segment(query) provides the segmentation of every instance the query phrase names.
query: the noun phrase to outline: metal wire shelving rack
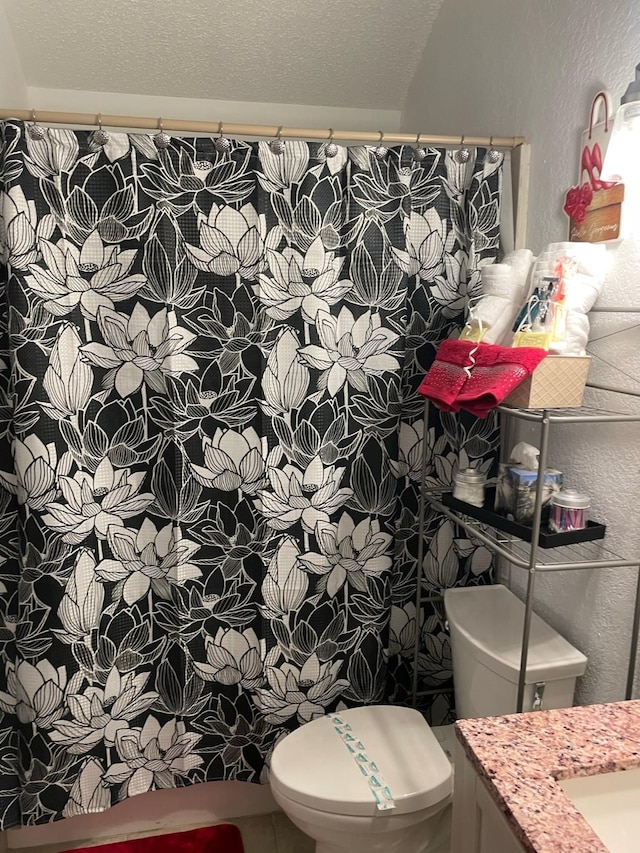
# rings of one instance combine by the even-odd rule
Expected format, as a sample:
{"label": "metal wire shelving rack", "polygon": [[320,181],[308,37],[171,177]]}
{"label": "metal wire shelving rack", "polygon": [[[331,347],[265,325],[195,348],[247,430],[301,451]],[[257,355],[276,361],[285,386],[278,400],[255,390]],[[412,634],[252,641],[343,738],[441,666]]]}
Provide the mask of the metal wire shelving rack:
{"label": "metal wire shelving rack", "polygon": [[[632,698],[640,629],[640,556],[628,557],[617,554],[602,540],[542,549],[538,542],[542,516],[543,478],[537,480],[531,542],[526,542],[447,506],[441,500],[443,492],[427,489],[425,485],[428,447],[425,439],[422,464],[422,485],[419,512],[419,538],[416,608],[418,614],[422,604],[435,597],[423,593],[423,568],[425,548],[425,518],[427,505],[466,531],[472,539],[483,544],[495,554],[511,564],[528,572],[517,697],[517,713],[523,711],[527,663],[537,573],[605,568],[634,569],[638,571],[630,646],[625,698]],[[539,427],[539,470],[546,468],[551,427],[554,424],[583,424],[640,422],[640,413],[621,413],[598,408],[526,409],[502,405],[497,408],[503,420],[517,419],[537,423]],[[414,652],[412,701],[415,706],[419,697],[433,691],[418,691],[418,666],[419,632],[417,632]],[[634,392],[592,384],[590,387],[636,397],[640,395]],[[425,404],[425,430],[428,424],[428,400]]]}

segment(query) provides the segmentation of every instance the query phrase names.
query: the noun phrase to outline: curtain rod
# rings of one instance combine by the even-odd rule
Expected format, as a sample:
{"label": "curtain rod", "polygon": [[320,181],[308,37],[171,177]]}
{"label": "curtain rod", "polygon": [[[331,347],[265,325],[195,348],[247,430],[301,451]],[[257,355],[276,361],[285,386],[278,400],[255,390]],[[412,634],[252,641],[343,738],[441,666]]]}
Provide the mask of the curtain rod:
{"label": "curtain rod", "polygon": [[0,109],[0,119],[16,119],[24,121],[36,121],[45,124],[100,126],[141,129],[159,131],[161,122],[163,131],[202,133],[209,135],[220,133],[221,126],[225,135],[261,137],[274,137],[278,134],[285,138],[297,138],[327,141],[332,133],[334,140],[361,142],[380,142],[400,144],[426,144],[448,146],[466,144],[474,146],[492,145],[502,148],[515,148],[527,142],[524,137],[493,137],[414,134],[397,132],[337,130],[331,131],[326,129],[211,122],[132,116],[46,111]]}

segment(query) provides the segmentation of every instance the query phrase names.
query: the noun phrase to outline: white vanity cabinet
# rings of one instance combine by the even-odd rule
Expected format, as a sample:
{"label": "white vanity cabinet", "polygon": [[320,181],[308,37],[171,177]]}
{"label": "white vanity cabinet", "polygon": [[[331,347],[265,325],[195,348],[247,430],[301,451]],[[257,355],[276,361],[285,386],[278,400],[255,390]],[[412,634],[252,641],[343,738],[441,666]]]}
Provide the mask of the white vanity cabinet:
{"label": "white vanity cabinet", "polygon": [[454,794],[452,820],[451,853],[525,853],[525,849],[517,837],[501,811],[490,795],[485,784],[466,755],[460,743],[456,742]]}

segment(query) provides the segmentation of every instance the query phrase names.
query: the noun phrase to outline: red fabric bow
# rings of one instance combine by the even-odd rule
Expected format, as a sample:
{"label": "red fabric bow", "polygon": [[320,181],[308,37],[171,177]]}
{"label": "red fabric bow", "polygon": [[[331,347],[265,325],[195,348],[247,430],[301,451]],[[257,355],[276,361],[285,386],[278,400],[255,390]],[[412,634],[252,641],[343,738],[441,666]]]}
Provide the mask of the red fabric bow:
{"label": "red fabric bow", "polygon": [[593,191],[590,183],[585,183],[581,186],[571,188],[567,193],[564,208],[565,213],[572,219],[579,223],[585,220],[586,211],[593,199]]}
{"label": "red fabric bow", "polygon": [[418,389],[421,394],[429,399],[445,411],[457,411],[463,409],[483,418],[507,397],[515,387],[531,374],[547,354],[546,350],[530,347],[508,348],[495,345],[450,339],[443,342],[436,353],[435,360]]}

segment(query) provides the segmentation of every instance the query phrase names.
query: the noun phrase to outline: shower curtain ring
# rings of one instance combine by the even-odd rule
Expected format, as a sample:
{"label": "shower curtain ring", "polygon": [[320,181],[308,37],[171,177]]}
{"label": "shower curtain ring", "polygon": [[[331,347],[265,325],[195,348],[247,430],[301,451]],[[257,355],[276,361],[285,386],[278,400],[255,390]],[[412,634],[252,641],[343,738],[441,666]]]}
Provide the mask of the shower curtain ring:
{"label": "shower curtain ring", "polygon": [[384,131],[378,131],[379,137],[378,144],[374,150],[374,153],[378,160],[383,160],[387,156],[388,152],[388,148],[383,145],[384,135]]}
{"label": "shower curtain ring", "polygon": [[332,158],[336,156],[338,152],[338,146],[333,142],[334,136],[334,131],[331,127],[329,130],[329,141],[325,144],[324,149],[325,156],[328,158]]}
{"label": "shower curtain ring", "polygon": [[277,131],[276,136],[269,144],[270,149],[273,154],[280,155],[284,153],[285,147],[285,141],[281,137],[283,126],[279,126]]}
{"label": "shower curtain ring", "polygon": [[471,158],[471,153],[469,149],[465,144],[465,135],[463,134],[461,138],[461,147],[456,153],[456,158],[458,162],[462,164],[466,164]]}
{"label": "shower curtain ring", "polygon": [[158,133],[154,135],[153,140],[156,148],[160,149],[164,149],[168,148],[171,142],[171,136],[164,132],[163,121],[161,117],[158,120]]}
{"label": "shower curtain ring", "polygon": [[94,142],[99,146],[103,146],[107,144],[109,140],[109,133],[102,129],[102,116],[100,112],[97,117],[98,130],[94,132],[93,137]]}
{"label": "shower curtain ring", "polygon": [[487,162],[493,165],[497,164],[500,160],[501,155],[499,151],[494,147],[493,142],[493,136],[491,136],[489,146],[486,157],[487,157]]}
{"label": "shower curtain ring", "polygon": [[217,152],[223,154],[229,151],[231,146],[231,141],[224,136],[223,122],[219,120],[218,127],[218,134],[219,134],[214,143],[214,146]]}
{"label": "shower curtain ring", "polygon": [[37,125],[36,118],[36,111],[32,109],[31,112],[31,118],[32,124],[27,127],[27,131],[31,140],[40,141],[44,139],[46,133],[45,129]]}
{"label": "shower curtain ring", "polygon": [[416,143],[413,152],[413,157],[414,161],[418,162],[422,162],[427,156],[427,149],[420,145],[420,138],[421,134],[419,131],[416,136]]}

